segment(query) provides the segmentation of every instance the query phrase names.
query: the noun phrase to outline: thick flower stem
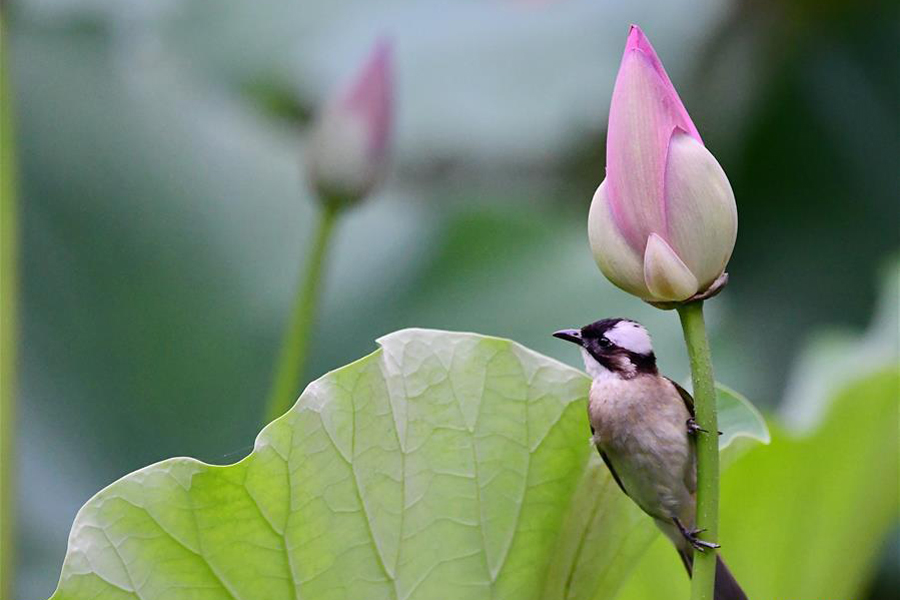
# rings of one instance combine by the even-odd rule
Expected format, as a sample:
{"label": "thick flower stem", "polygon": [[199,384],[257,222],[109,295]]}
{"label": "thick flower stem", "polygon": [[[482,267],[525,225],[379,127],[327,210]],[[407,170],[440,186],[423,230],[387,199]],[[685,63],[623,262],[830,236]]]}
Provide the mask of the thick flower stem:
{"label": "thick flower stem", "polygon": [[[680,305],[678,309],[691,366],[696,418],[698,425],[710,433],[697,434],[697,505],[696,528],[703,530],[701,536],[704,541],[717,542],[718,536],[719,469],[718,431],[714,379],[710,352],[703,315],[703,300]],[[694,552],[691,600],[712,600],[714,587],[716,564],[716,550],[708,549],[704,552]]]}
{"label": "thick flower stem", "polygon": [[298,288],[289,322],[275,372],[265,414],[265,424],[270,422],[287,411],[297,397],[307,361],[310,338],[315,317],[326,254],[341,207],[336,203],[325,203],[319,217],[315,234],[305,268],[304,278]]}

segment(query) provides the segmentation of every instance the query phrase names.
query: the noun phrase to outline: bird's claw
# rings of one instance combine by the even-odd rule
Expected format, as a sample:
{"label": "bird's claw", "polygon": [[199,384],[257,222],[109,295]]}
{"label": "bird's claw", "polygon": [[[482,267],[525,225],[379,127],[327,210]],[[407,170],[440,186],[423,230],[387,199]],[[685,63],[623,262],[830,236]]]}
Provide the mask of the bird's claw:
{"label": "bird's claw", "polygon": [[704,552],[708,549],[716,549],[721,547],[719,544],[703,540],[698,537],[698,535],[707,529],[688,529],[684,527],[678,519],[674,519],[676,524],[685,538],[691,545],[694,549],[700,552]]}
{"label": "bird's claw", "polygon": [[705,433],[709,431],[699,426],[699,425],[693,417],[690,417],[686,422],[687,430],[690,435],[695,435],[700,432]]}
{"label": "bird's claw", "polygon": [[694,549],[700,552],[705,552],[706,548],[715,549],[722,547],[718,544],[700,539],[695,536],[705,530],[692,530],[688,532],[691,535],[686,536],[688,541],[692,545]]}
{"label": "bird's claw", "polygon": [[[699,432],[705,433],[709,433],[708,430],[701,427],[699,425],[693,417],[690,417],[686,422],[687,430],[690,435],[695,435]],[[723,431],[717,431],[719,436],[723,435]]]}

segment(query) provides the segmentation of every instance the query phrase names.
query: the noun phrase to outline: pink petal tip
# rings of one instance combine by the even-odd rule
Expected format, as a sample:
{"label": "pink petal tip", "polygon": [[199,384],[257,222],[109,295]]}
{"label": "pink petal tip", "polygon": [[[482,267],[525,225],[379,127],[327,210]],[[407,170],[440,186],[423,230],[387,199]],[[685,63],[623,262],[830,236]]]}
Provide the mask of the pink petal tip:
{"label": "pink petal tip", "polygon": [[391,124],[393,99],[392,90],[392,44],[387,38],[377,40],[368,58],[349,87],[345,96],[345,106],[361,114],[371,129],[371,143],[375,152],[383,150],[387,142]]}

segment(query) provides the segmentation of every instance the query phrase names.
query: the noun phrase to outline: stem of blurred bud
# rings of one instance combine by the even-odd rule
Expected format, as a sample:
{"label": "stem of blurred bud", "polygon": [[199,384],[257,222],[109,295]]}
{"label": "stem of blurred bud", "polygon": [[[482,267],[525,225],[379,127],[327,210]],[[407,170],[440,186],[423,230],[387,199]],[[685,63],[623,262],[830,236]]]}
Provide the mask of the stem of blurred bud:
{"label": "stem of blurred bud", "polygon": [[326,253],[337,218],[344,208],[362,202],[383,180],[389,165],[389,147],[393,109],[392,64],[390,42],[381,39],[373,48],[368,59],[344,90],[331,98],[317,118],[304,156],[309,184],[317,198],[321,211],[302,282],[298,290],[274,376],[265,414],[264,425],[285,413],[297,399],[305,370],[311,333],[315,316]]}
{"label": "stem of blurred bud", "polygon": [[263,424],[267,424],[287,411],[298,397],[306,367],[313,324],[315,320],[325,259],[335,225],[341,211],[342,203],[329,201],[322,202],[316,229],[305,268],[305,273],[296,293],[294,303],[278,360],[269,397],[267,402]]}
{"label": "stem of blurred bud", "polygon": [[[719,472],[718,425],[716,406],[716,395],[710,350],[703,315],[703,299],[682,304],[677,307],[690,360],[695,411],[695,418],[699,426],[710,433],[699,433],[696,437],[697,471],[696,528],[703,530],[702,537],[705,541],[718,542]],[[713,600],[716,565],[716,550],[708,549],[704,552],[694,551],[691,600]]]}

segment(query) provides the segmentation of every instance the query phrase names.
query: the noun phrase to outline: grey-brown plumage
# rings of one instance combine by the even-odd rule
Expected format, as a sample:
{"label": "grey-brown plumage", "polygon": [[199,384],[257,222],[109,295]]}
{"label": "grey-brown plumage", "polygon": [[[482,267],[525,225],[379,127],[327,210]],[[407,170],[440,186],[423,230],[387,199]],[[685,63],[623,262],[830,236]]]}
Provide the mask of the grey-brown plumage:
{"label": "grey-brown plumage", "polygon": [[[672,381],[658,373],[649,335],[639,323],[622,319],[605,319],[576,330],[557,331],[554,336],[577,344],[581,347],[586,369],[593,379],[589,399],[588,412],[593,442],[618,485],[643,511],[647,513],[674,544],[689,574],[692,568],[693,552],[717,546],[700,539],[695,528],[696,457],[692,436],[702,431],[693,421],[693,401],[689,393]],[[716,579],[716,600],[746,600],[745,595],[719,558]]]}
{"label": "grey-brown plumage", "polygon": [[593,442],[615,474],[624,491],[647,513],[657,519],[664,531],[680,546],[684,540],[672,521],[675,517],[685,524],[693,524],[693,495],[696,489],[694,446],[688,438],[687,423],[691,415],[671,382],[664,378],[649,374],[639,374],[630,379],[612,377],[595,379],[590,391],[589,417],[593,433]]}

